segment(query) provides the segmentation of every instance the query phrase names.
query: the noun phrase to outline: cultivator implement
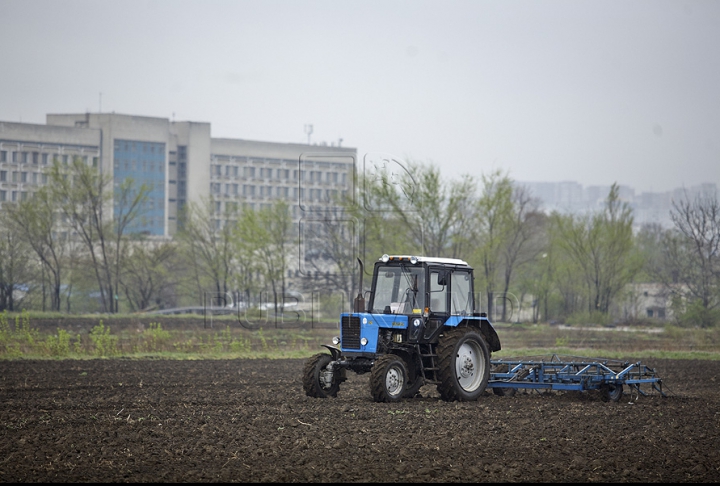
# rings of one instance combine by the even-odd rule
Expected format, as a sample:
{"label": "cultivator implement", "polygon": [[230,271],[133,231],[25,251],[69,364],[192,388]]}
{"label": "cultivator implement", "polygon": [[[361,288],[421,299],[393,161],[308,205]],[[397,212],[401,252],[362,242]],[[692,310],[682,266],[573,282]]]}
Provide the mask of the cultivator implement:
{"label": "cultivator implement", "polygon": [[490,378],[487,387],[492,388],[494,393],[498,395],[512,394],[518,389],[545,390],[572,390],[577,391],[600,390],[605,401],[619,401],[623,392],[623,385],[627,385],[631,391],[644,396],[648,394],[640,388],[645,384],[665,397],[666,395],[662,390],[662,380],[657,375],[655,370],[639,363],[630,363],[626,361],[578,357],[563,357],[553,354],[550,358],[544,357],[514,358],[491,360]]}

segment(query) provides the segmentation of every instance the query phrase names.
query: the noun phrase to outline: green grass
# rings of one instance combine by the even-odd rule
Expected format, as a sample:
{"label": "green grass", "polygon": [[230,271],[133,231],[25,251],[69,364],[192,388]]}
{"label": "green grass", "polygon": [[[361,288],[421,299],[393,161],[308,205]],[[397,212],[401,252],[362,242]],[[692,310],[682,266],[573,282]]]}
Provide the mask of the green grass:
{"label": "green grass", "polygon": [[[322,345],[330,343],[332,336],[340,334],[336,326],[319,329],[277,329],[271,324],[252,330],[240,326],[234,318],[214,318],[212,330],[205,328],[203,318],[184,316],[182,320],[191,322],[183,329],[173,328],[173,321],[163,317],[163,322],[140,323],[138,315],[132,318],[133,326],[119,327],[121,317],[53,315],[34,313],[9,314],[4,312],[0,314],[0,359],[81,359],[122,357],[132,359],[266,359],[305,358],[324,350]],[[683,328],[658,324],[654,329],[648,326],[637,326],[628,331],[580,326],[565,328],[543,324],[501,324],[495,325],[503,350],[493,354],[493,358],[565,355],[627,360],[654,358],[720,360],[720,329]],[[32,323],[36,319],[58,319],[58,326],[41,330]],[[83,330],[70,324],[84,319]],[[142,316],[146,322],[149,316]]]}

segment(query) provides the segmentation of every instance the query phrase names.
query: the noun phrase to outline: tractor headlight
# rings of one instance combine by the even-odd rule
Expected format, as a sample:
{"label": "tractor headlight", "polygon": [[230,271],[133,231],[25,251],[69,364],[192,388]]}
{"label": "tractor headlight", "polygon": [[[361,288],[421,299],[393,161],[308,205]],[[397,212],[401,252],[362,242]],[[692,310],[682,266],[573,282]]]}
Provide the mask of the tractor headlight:
{"label": "tractor headlight", "polygon": [[389,255],[385,254],[383,254],[381,258],[382,262],[386,263],[387,262],[390,260]]}
{"label": "tractor headlight", "polygon": [[411,256],[410,259],[411,264],[415,265],[416,264],[418,263],[418,257],[414,256]]}
{"label": "tractor headlight", "polygon": [[362,339],[361,337],[360,343],[362,346],[366,346],[368,343],[368,339],[364,337]]}
{"label": "tractor headlight", "polygon": [[419,327],[421,324],[421,319],[419,318],[415,318],[412,323],[414,327]]}
{"label": "tractor headlight", "polygon": [[340,343],[340,337],[338,336],[334,336],[332,339],[332,343],[335,345],[339,345]]}

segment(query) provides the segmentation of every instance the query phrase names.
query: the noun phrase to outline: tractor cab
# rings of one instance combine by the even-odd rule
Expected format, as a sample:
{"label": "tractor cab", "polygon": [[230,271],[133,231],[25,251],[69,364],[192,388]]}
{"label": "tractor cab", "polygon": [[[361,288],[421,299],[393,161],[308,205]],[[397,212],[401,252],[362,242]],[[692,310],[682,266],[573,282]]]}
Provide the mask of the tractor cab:
{"label": "tractor cab", "polygon": [[474,311],[473,270],[466,262],[458,259],[397,256],[384,255],[375,265],[369,303],[367,311],[373,314],[398,314],[429,317],[431,314],[439,316],[461,315],[472,315]]}

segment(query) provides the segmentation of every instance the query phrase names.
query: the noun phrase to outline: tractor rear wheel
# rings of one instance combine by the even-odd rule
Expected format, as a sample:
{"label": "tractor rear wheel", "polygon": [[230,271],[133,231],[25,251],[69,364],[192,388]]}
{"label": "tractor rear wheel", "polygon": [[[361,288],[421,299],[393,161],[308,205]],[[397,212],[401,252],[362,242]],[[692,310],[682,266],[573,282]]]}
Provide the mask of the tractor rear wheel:
{"label": "tractor rear wheel", "polygon": [[478,399],[484,391],[489,380],[490,360],[490,353],[485,339],[478,330],[471,328],[452,328],[444,332],[437,347],[440,383],[437,388],[442,399],[448,401],[473,401]]}
{"label": "tractor rear wheel", "polygon": [[370,380],[370,389],[374,402],[396,402],[403,398],[405,393],[408,378],[407,367],[403,359],[393,354],[388,354],[380,357],[376,360],[372,368]]}
{"label": "tractor rear wheel", "polygon": [[323,378],[323,374],[326,370],[328,365],[332,360],[332,356],[325,353],[320,353],[313,356],[307,360],[304,368],[303,381],[303,387],[306,395],[315,398],[319,398],[336,397],[339,389],[340,373],[335,370],[332,382],[329,386]]}

